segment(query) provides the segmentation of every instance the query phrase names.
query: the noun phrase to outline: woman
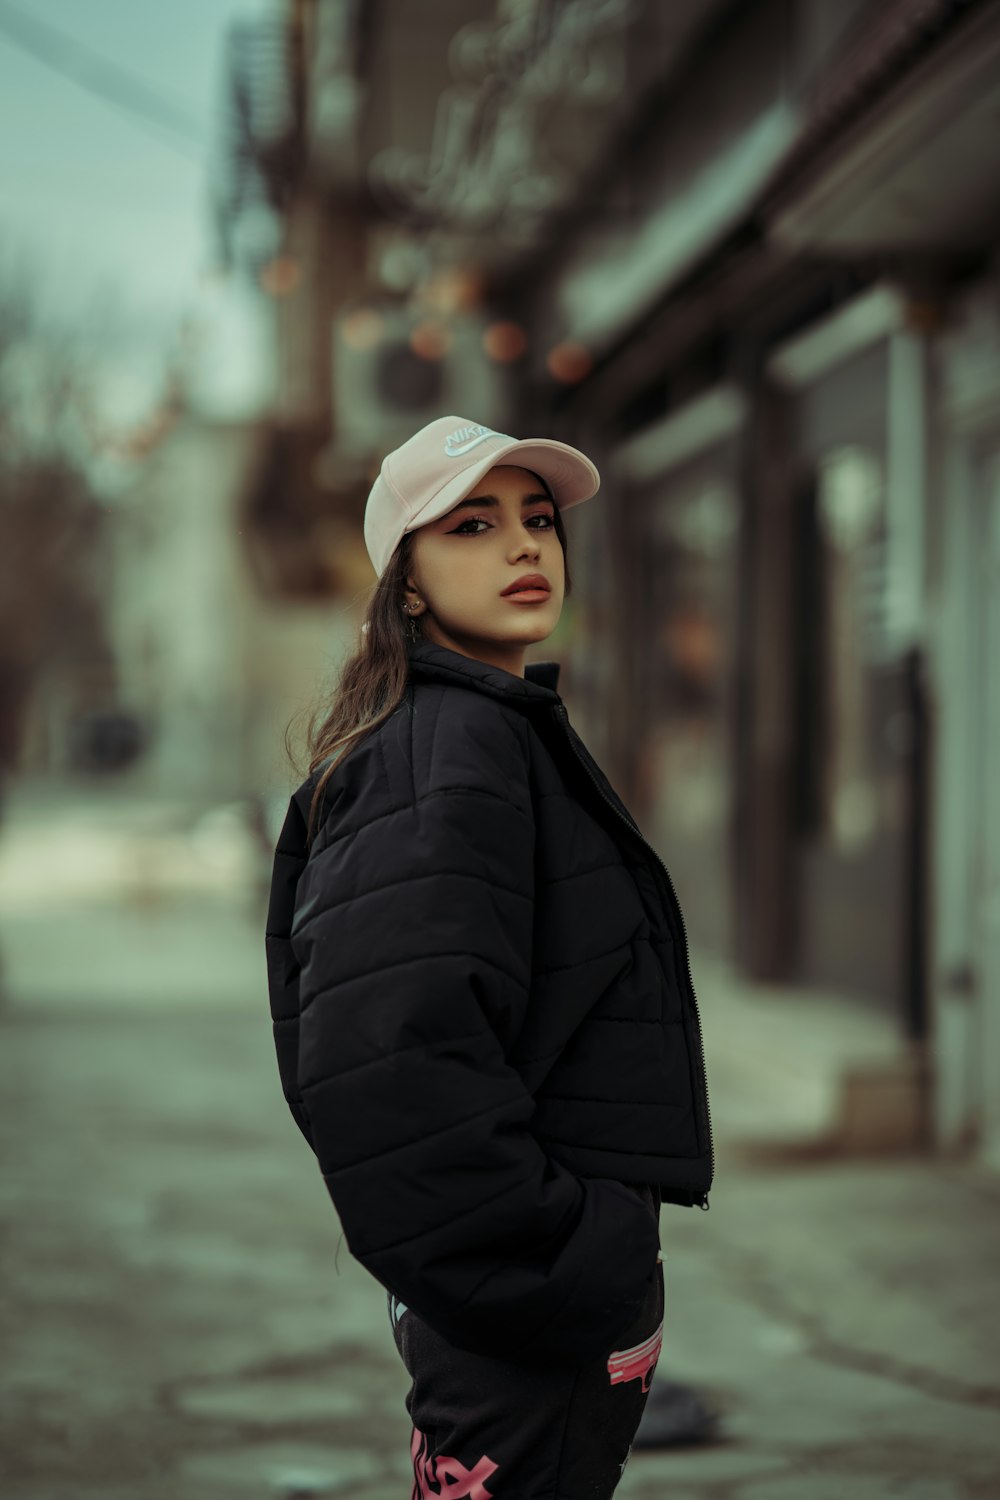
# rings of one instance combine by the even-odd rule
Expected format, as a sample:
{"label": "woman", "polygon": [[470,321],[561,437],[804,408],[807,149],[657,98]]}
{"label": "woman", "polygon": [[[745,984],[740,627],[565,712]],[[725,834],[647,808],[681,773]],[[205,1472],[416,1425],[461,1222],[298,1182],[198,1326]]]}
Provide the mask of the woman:
{"label": "woman", "polygon": [[384,1286],[395,1343],[411,1377],[413,1495],[599,1500],[613,1493],[629,1455],[661,1344],[664,1305],[658,1219],[661,1201],[707,1208],[714,1163],[701,1038],[681,913],[665,868],[570,725],[553,663],[524,664],[525,650],[555,629],[570,584],[561,511],[596,494],[600,475],[583,453],[555,440],[518,440],[451,415],[432,422],[386,457],[367,501],[364,538],[378,578],[355,653],[344,666],[336,699],[311,737],[310,774],[293,795],[276,851],[267,936],[269,987],[280,1076],[289,1108],[314,1152],[353,1255]]}

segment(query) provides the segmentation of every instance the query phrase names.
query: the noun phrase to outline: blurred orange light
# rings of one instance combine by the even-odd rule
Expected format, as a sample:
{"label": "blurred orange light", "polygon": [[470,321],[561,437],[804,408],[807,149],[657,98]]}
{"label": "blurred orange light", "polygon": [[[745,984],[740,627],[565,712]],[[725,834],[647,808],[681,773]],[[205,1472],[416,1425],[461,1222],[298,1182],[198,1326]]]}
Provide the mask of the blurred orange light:
{"label": "blurred orange light", "polygon": [[260,273],[259,282],[263,290],[269,295],[278,297],[285,296],[292,292],[299,283],[301,276],[300,264],[291,256],[279,254],[266,263]]}
{"label": "blurred orange light", "polygon": [[577,382],[585,377],[593,367],[592,357],[584,345],[573,341],[566,341],[553,347],[547,356],[546,365],[553,378],[563,383],[569,384]]}
{"label": "blurred orange light", "polygon": [[418,357],[429,360],[440,360],[451,345],[451,335],[441,323],[431,320],[426,320],[414,326],[409,337],[410,347]]}
{"label": "blurred orange light", "polygon": [[514,321],[501,320],[491,323],[485,330],[482,341],[485,352],[491,359],[503,363],[510,362],[518,358],[524,353],[527,346],[527,336],[524,329]]}
{"label": "blurred orange light", "polygon": [[343,341],[352,348],[359,351],[368,349],[378,344],[383,337],[384,327],[383,316],[373,309],[361,307],[353,310],[344,317],[340,326],[340,335]]}

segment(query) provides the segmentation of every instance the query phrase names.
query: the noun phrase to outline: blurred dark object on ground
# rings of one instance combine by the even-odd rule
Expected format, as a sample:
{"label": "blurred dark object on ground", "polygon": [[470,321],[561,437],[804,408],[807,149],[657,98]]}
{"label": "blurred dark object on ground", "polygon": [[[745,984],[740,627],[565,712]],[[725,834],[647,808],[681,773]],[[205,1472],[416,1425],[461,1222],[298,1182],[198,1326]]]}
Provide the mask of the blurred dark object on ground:
{"label": "blurred dark object on ground", "polygon": [[77,769],[102,773],[116,772],[133,764],[144,752],[148,743],[148,733],[135,715],[120,709],[97,709],[80,715],[74,722],[70,731],[69,754],[70,764]]}
{"label": "blurred dark object on ground", "polygon": [[690,1444],[713,1441],[718,1435],[719,1413],[708,1407],[690,1386],[666,1379],[661,1373],[654,1377],[633,1444],[633,1448],[648,1448]]}

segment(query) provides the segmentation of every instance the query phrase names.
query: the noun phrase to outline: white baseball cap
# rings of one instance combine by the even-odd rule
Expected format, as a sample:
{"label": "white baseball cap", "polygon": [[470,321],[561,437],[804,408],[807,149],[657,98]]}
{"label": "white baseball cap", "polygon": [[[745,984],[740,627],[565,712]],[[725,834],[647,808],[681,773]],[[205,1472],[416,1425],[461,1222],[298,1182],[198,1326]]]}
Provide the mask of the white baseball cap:
{"label": "white baseball cap", "polygon": [[467,494],[490,468],[502,462],[520,465],[538,473],[548,484],[555,504],[562,510],[592,497],[600,487],[600,475],[593,462],[577,449],[556,439],[538,438],[518,439],[457,416],[444,416],[429,423],[385,457],[365,504],[364,531],[366,546],[377,575],[381,576],[402,536],[444,515]]}

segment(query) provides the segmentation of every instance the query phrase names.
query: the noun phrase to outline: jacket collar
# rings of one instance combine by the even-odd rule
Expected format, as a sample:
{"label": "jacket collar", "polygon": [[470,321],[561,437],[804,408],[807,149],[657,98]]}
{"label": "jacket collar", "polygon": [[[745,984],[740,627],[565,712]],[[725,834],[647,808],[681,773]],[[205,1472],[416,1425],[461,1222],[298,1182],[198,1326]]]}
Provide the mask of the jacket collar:
{"label": "jacket collar", "polygon": [[529,706],[552,705],[561,701],[557,688],[560,665],[557,661],[526,663],[524,678],[422,638],[407,644],[411,676],[470,688],[504,700]]}

